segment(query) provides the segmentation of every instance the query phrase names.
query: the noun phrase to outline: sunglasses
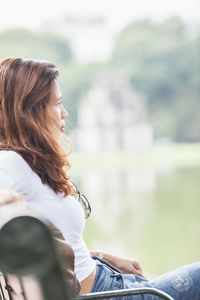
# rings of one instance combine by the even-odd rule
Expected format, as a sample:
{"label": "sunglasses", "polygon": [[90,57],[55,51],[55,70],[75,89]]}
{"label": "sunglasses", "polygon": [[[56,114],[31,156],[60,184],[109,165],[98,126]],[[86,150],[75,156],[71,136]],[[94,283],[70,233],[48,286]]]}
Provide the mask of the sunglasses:
{"label": "sunglasses", "polygon": [[77,201],[79,202],[83,209],[85,214],[85,219],[86,219],[90,216],[91,212],[91,207],[89,202],[87,198],[80,192],[75,184],[71,181],[70,182],[75,192],[75,197],[77,197]]}

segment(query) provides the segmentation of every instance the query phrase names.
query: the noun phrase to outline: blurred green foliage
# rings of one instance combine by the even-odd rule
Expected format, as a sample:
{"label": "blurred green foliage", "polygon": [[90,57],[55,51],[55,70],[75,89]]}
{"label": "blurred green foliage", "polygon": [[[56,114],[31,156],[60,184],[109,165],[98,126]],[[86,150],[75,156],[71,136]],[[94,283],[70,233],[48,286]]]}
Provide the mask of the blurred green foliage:
{"label": "blurred green foliage", "polygon": [[106,74],[113,74],[117,72],[121,72],[129,79],[133,89],[144,95],[147,101],[147,108],[149,112],[149,116],[154,125],[155,135],[156,138],[166,137],[177,142],[196,142],[200,141],[200,115],[198,111],[200,103],[200,30],[197,26],[190,26],[186,24],[178,17],[172,17],[160,23],[146,19],[145,20],[135,21],[120,32],[116,39],[110,59],[103,63],[96,63],[82,64],[76,61],[67,38],[52,32],[35,32],[23,29],[16,29],[0,32],[0,59],[11,56],[31,57],[41,59],[49,60],[55,62],[59,68],[61,74],[60,81],[64,99],[64,103],[70,114],[70,127],[73,128],[77,125],[77,110],[80,99],[85,95],[95,79]]}
{"label": "blurred green foliage", "polygon": [[73,55],[69,43],[65,38],[53,33],[49,32],[33,32],[29,30],[23,29],[9,29],[11,30],[4,31],[0,33],[0,57],[1,59],[12,56],[19,56],[27,58],[33,57],[32,58],[47,60],[52,61],[59,63],[65,63],[72,59]]}
{"label": "blurred green foliage", "polygon": [[78,124],[78,116],[77,114],[78,110],[78,106],[81,100],[87,92],[92,84],[94,78],[100,71],[103,65],[96,63],[92,63],[85,65],[79,63],[73,60],[67,64],[58,65],[60,73],[60,77],[59,81],[61,88],[63,96],[63,102],[65,106],[69,113],[68,130],[75,128]]}
{"label": "blurred green foliage", "polygon": [[200,50],[200,30],[190,28],[178,17],[172,17],[160,23],[147,20],[138,21],[131,24],[120,33],[116,41],[112,56],[112,65],[121,68],[126,69],[133,87],[135,89],[146,95],[151,118],[154,123],[157,136],[167,136],[176,141],[194,142],[200,140],[200,117],[198,110],[200,103],[200,60],[199,56]]}

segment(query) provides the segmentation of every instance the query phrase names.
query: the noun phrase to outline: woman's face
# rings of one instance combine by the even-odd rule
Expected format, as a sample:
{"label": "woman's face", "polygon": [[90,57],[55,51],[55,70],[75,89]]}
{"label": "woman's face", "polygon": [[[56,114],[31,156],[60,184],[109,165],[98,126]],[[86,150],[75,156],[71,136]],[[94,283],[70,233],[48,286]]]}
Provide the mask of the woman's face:
{"label": "woman's face", "polygon": [[62,97],[62,96],[58,82],[56,80],[52,82],[52,84],[49,102],[48,102],[47,106],[48,118],[50,118],[50,121],[54,124],[56,128],[58,128],[60,132],[64,132],[65,128],[65,120],[68,116],[68,114],[66,110],[64,108],[61,101]]}

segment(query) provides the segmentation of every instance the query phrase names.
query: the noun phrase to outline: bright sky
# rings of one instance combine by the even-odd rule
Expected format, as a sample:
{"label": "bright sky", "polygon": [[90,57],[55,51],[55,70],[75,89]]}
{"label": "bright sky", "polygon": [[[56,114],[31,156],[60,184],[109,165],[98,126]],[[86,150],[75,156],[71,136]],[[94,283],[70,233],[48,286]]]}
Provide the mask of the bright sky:
{"label": "bright sky", "polygon": [[47,20],[54,18],[58,18],[70,13],[81,14],[91,14],[96,13],[103,14],[107,19],[109,23],[114,30],[117,30],[126,25],[127,23],[135,18],[150,17],[160,20],[168,16],[176,14],[181,16],[188,21],[200,22],[200,0],[138,0],[140,1],[132,0],[58,0],[54,1],[50,0],[36,0],[32,1],[28,0],[0,0],[0,30],[10,27],[15,27],[24,26],[30,28],[36,28],[42,25]]}

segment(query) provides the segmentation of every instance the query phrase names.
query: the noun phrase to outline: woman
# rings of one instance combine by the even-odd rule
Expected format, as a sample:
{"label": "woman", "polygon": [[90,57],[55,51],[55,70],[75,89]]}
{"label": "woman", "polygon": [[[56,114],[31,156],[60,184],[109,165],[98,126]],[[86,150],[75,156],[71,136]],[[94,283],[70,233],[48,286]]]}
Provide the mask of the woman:
{"label": "woman", "polygon": [[[75,255],[75,272],[81,284],[81,293],[94,292],[96,291],[138,287],[142,286],[153,287],[163,290],[176,299],[200,299],[200,263],[187,266],[153,280],[149,281],[144,278],[140,265],[137,261],[122,258],[98,251],[90,253],[82,237],[86,218],[90,212],[90,207],[86,198],[77,191],[75,186],[70,182],[67,172],[70,167],[68,156],[62,146],[61,140],[68,114],[62,105],[61,98],[61,92],[57,81],[58,71],[55,65],[48,62],[17,58],[7,58],[0,63],[0,166],[0,178],[1,186],[10,188],[24,196],[29,206],[44,216],[60,230],[67,241],[73,248]],[[144,299],[156,299],[156,297],[144,296]],[[74,199],[77,194],[80,201]]]}

